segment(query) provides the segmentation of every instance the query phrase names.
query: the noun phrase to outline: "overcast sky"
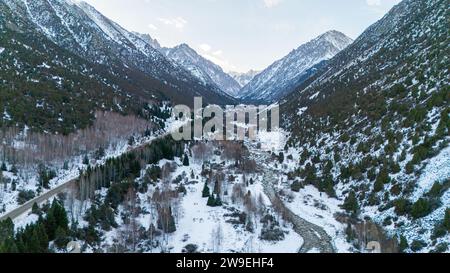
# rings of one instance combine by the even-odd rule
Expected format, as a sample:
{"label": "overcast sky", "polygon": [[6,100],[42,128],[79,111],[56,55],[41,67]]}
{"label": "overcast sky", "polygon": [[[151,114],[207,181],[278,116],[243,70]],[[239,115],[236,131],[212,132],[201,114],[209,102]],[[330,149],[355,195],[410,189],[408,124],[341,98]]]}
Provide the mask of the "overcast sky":
{"label": "overcast sky", "polygon": [[157,38],[162,45],[172,47],[181,43],[187,43],[202,55],[223,67],[225,71],[234,71],[245,72],[251,69],[262,70],[271,64],[302,44],[331,29],[339,30],[354,39],[363,32],[366,28],[386,14],[399,0],[238,0],[85,0],[107,16],[129,30],[150,34],[153,38]]}

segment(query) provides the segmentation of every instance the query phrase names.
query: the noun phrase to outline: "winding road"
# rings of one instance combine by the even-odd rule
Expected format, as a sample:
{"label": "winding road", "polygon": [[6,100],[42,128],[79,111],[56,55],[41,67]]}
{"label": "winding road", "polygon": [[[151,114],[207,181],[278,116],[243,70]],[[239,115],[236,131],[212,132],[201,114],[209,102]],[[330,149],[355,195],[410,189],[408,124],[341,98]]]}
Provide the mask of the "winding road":
{"label": "winding road", "polygon": [[263,174],[263,185],[265,194],[267,195],[272,204],[281,205],[286,220],[293,224],[294,230],[297,233],[303,238],[304,242],[300,248],[298,253],[307,253],[311,251],[323,253],[335,253],[336,251],[333,245],[332,238],[326,233],[324,229],[319,226],[309,222],[302,218],[287,207],[281,199],[274,186],[274,183],[279,181],[279,178],[275,175],[279,175],[279,171],[267,167],[269,162],[271,161],[268,153],[257,151],[251,149],[252,154],[257,162],[258,168]]}

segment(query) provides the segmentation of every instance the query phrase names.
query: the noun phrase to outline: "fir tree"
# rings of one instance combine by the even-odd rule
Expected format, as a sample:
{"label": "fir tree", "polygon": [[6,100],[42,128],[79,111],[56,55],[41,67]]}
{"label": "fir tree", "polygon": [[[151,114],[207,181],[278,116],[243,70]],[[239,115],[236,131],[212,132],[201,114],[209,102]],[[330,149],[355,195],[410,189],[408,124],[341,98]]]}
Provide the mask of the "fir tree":
{"label": "fir tree", "polygon": [[428,199],[422,198],[420,198],[417,202],[412,205],[411,212],[411,216],[415,219],[422,218],[426,216],[430,213],[431,213],[431,206]]}
{"label": "fir tree", "polygon": [[184,154],[183,165],[184,166],[189,166],[190,165],[189,160],[189,158],[187,154]]}
{"label": "fir tree", "polygon": [[39,206],[38,207],[37,203],[34,203],[32,207],[32,212],[33,214],[40,215],[41,213]]}
{"label": "fir tree", "polygon": [[83,162],[81,162],[85,165],[89,165],[89,158],[86,154],[83,159]]}
{"label": "fir tree", "polygon": [[211,197],[210,195],[207,202],[207,206],[214,207],[216,206],[216,202],[214,196],[215,195],[211,195]]}
{"label": "fir tree", "polygon": [[407,239],[402,235],[400,236],[399,249],[402,254],[407,248],[408,250],[409,246]]}
{"label": "fir tree", "polygon": [[347,197],[344,202],[343,207],[346,211],[352,213],[352,214],[356,214],[357,213],[359,209],[359,205],[357,200],[356,195],[354,191],[351,191]]}
{"label": "fir tree", "polygon": [[67,237],[67,233],[65,229],[61,227],[59,227],[56,229],[54,242],[57,247],[61,249],[65,248],[69,242],[69,238]]}
{"label": "fir tree", "polygon": [[450,231],[450,208],[447,208],[445,213],[444,222],[443,224],[445,228],[446,228],[449,233]]}
{"label": "fir tree", "polygon": [[202,193],[202,197],[205,198],[210,197],[210,190],[206,182],[205,181],[204,187]]}

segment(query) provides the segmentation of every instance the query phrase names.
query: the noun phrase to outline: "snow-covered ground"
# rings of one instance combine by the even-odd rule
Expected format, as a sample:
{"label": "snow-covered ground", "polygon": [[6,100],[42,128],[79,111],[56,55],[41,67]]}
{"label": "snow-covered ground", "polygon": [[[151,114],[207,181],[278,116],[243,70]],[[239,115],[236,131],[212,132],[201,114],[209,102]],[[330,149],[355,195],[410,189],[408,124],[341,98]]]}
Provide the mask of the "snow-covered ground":
{"label": "snow-covered ground", "polygon": [[[199,245],[199,252],[220,252],[224,253],[231,252],[274,253],[296,253],[303,243],[302,238],[290,228],[285,236],[284,240],[274,243],[258,239],[261,229],[261,224],[256,228],[254,233],[250,233],[242,227],[236,227],[232,224],[226,222],[224,215],[231,212],[222,207],[213,208],[206,206],[207,199],[201,197],[203,183],[198,183],[187,187],[188,192],[181,202],[181,216],[177,226],[177,231],[171,236],[169,245],[173,247],[173,252],[181,252],[184,247],[188,244],[192,244]],[[213,245],[214,238],[217,234],[217,230],[221,230],[222,243],[219,247]],[[262,189],[255,190],[262,185],[258,184],[248,188],[253,192],[257,192],[262,193]]]}
{"label": "snow-covered ground", "polygon": [[[412,196],[412,201],[416,201],[432,188],[433,184],[436,182],[441,182],[445,180],[450,178],[450,145],[448,147],[442,150],[437,156],[430,159],[417,182],[417,186]],[[443,200],[445,205],[446,204],[450,205],[450,200]]]}
{"label": "snow-covered ground", "polygon": [[351,246],[346,240],[345,230],[346,226],[335,219],[334,214],[339,213],[343,213],[343,210],[339,207],[343,202],[336,199],[328,197],[328,195],[324,193],[320,193],[315,187],[308,185],[298,193],[290,191],[284,199],[287,206],[295,213],[309,222],[317,225],[324,229],[331,238],[333,239],[336,250],[340,253],[348,253]]}

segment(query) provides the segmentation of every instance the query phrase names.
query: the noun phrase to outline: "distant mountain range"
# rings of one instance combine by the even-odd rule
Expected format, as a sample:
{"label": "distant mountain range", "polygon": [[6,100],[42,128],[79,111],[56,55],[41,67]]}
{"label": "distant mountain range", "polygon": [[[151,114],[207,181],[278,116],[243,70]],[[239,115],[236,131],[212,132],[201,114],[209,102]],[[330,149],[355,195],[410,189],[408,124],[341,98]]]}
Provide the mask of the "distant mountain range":
{"label": "distant mountain range", "polygon": [[235,97],[238,93],[241,87],[232,77],[223,71],[221,67],[208,60],[200,55],[193,49],[186,44],[182,44],[172,48],[159,48],[161,52],[163,52],[165,56],[172,60],[177,64],[181,65],[184,69],[188,70],[205,84],[215,85],[223,91],[231,96]]}
{"label": "distant mountain range", "polygon": [[247,73],[231,72],[229,73],[239,84],[242,87],[246,86],[256,75],[257,75],[262,71],[249,70],[251,71],[245,72]]}
{"label": "distant mountain range", "polygon": [[292,88],[300,83],[315,71],[314,66],[319,65],[323,62],[332,58],[343,49],[352,43],[352,39],[349,38],[342,33],[337,31],[330,31],[322,35],[294,50],[285,57],[277,61],[255,77],[240,91],[239,98],[245,101],[274,102],[287,95]]}

